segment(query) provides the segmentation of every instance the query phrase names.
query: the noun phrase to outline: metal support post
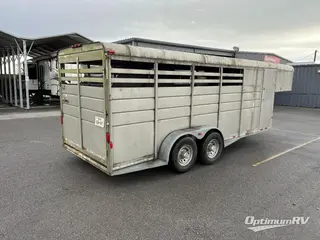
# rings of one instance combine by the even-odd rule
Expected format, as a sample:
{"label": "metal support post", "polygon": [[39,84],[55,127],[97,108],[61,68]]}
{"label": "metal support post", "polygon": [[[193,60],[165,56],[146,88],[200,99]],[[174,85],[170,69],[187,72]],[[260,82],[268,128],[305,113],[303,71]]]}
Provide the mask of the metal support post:
{"label": "metal support post", "polygon": [[256,123],[254,122],[257,108],[256,104],[257,86],[258,86],[259,72],[260,70],[258,69],[260,68],[256,69],[256,77],[254,85],[255,85],[254,91],[253,96],[254,94],[254,107],[252,111],[251,122],[250,124],[251,128],[250,126],[250,131],[256,130],[254,129],[258,127],[255,127]]}
{"label": "metal support post", "polygon": [[158,157],[158,63],[156,63],[158,62],[154,63],[154,101],[154,156],[155,154],[154,158],[157,159]]}
{"label": "metal support post", "polygon": [[3,54],[4,71],[4,77],[3,77],[5,89],[5,99],[8,104],[9,99],[8,98],[8,85],[7,80],[7,76],[6,72],[7,73],[6,58],[4,53]]}
{"label": "metal support post", "polygon": [[25,74],[25,82],[26,98],[26,109],[30,109],[29,94],[29,79],[28,66],[27,59],[28,55],[27,50],[26,40],[23,40],[23,50],[24,60],[25,72],[24,70]]}
{"label": "metal support post", "polygon": [[244,93],[244,87],[245,81],[244,83],[244,79],[243,77],[242,83],[240,99],[241,99],[240,102],[240,109],[239,118],[239,122],[238,137],[242,136],[241,135],[242,118],[243,110]]}
{"label": "metal support post", "polygon": [[10,54],[8,50],[7,52],[7,57],[8,69],[8,73],[9,89],[9,93],[10,103],[13,104],[12,88],[12,84],[11,71],[11,67]]}
{"label": "metal support post", "polygon": [[4,84],[2,72],[2,59],[0,56],[0,79],[1,89],[1,93],[2,101],[6,101],[4,99]]}
{"label": "metal support post", "polygon": [[22,82],[21,67],[21,59],[20,48],[18,45],[17,53],[18,51],[17,57],[18,63],[18,67],[19,83],[19,93],[20,103],[20,107],[23,108],[23,95]]}
{"label": "metal support post", "polygon": [[22,51],[19,44],[16,39],[14,39],[16,43],[17,49],[17,53],[18,69],[19,86],[19,95],[20,103],[20,107],[23,108],[23,92],[22,81],[21,64],[21,57]]}
{"label": "metal support post", "polygon": [[263,71],[263,77],[261,87],[260,103],[259,116],[258,123],[258,127],[261,131],[260,127],[261,129],[261,118],[262,108],[264,93],[264,86],[265,76],[266,72],[264,68]]}
{"label": "metal support post", "polygon": [[16,71],[15,67],[16,69],[15,59],[16,61],[15,56],[15,52],[13,48],[12,49],[12,60],[13,74],[14,88],[14,92],[15,106],[18,106],[17,89],[16,78]]}
{"label": "metal support post", "polygon": [[82,150],[83,148],[83,135],[82,124],[82,120],[81,103],[81,88],[80,73],[79,58],[78,56],[76,60],[77,68],[77,78],[78,94],[78,104],[79,118],[80,134],[80,146]]}
{"label": "metal support post", "polygon": [[191,69],[191,89],[190,100],[191,98],[190,107],[190,122],[189,124],[190,128],[193,127],[194,110],[194,96],[195,80],[195,66],[196,65],[192,64]]}
{"label": "metal support post", "polygon": [[220,126],[220,117],[221,109],[222,95],[223,79],[223,67],[221,67],[220,70],[220,76],[219,80],[220,78],[219,87],[219,94],[218,107],[217,122],[217,128],[221,127]]}

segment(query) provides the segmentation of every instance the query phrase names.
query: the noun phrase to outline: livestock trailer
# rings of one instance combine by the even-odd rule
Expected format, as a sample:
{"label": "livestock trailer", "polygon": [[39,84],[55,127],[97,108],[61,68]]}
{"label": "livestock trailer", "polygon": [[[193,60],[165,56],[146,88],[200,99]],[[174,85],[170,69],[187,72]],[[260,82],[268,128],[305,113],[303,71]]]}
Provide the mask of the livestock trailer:
{"label": "livestock trailer", "polygon": [[61,96],[61,117],[63,146],[70,152],[110,175],[117,175],[170,164],[178,172],[188,171],[197,159],[204,164],[212,164],[219,158],[224,148],[241,138],[265,131],[271,127],[273,114],[274,96],[276,91],[291,91],[293,72],[292,66],[255,61],[211,56],[198,54],[105,43],[93,43],[82,45],[78,44],[58,52],[58,61]]}

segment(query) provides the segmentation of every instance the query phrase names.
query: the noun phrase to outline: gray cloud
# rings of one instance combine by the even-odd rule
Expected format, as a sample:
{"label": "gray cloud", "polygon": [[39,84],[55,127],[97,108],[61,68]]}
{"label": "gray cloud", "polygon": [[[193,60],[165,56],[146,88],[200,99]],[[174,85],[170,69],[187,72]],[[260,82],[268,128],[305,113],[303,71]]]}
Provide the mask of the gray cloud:
{"label": "gray cloud", "polygon": [[316,0],[303,1],[299,0],[172,0],[159,0],[155,1],[147,0],[61,0],[50,1],[33,0],[12,0],[0,2],[0,8],[6,10],[1,14],[0,29],[20,36],[35,37],[52,35],[70,32],[78,32],[94,40],[111,41],[134,36],[186,43],[225,48],[231,48],[236,44],[243,50],[271,51],[292,59],[297,59],[309,54],[320,45],[320,21],[318,15],[318,9],[320,9],[320,1]]}

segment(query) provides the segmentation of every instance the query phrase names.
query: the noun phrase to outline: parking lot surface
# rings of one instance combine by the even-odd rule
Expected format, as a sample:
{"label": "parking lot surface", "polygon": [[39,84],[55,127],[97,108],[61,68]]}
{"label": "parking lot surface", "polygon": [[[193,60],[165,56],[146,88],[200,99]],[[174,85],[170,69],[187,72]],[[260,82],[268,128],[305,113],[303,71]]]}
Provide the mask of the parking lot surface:
{"label": "parking lot surface", "polygon": [[[320,110],[278,107],[275,109],[273,128],[265,133],[245,138],[226,148],[220,161],[211,166],[196,165],[190,172],[183,174],[175,174],[165,167],[114,177],[110,177],[65,151],[61,145],[61,134],[59,117],[46,114],[43,118],[39,114],[34,118],[3,118],[0,123],[0,239],[87,239],[259,239],[320,239],[320,139]],[[272,219],[291,219],[295,217],[310,217],[306,225],[292,225],[256,232],[250,231],[244,221],[247,216]]]}

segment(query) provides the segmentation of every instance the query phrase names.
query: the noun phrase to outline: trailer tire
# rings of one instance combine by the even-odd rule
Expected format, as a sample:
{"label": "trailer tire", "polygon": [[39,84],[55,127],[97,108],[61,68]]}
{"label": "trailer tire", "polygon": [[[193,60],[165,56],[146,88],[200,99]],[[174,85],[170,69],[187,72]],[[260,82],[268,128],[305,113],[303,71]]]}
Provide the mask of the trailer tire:
{"label": "trailer tire", "polygon": [[222,153],[224,146],[223,140],[221,136],[218,132],[212,132],[203,140],[200,146],[200,150],[199,153],[200,157],[199,161],[203,164],[208,165],[210,165],[217,161],[220,157]]}
{"label": "trailer tire", "polygon": [[197,151],[198,153],[197,145],[194,139],[190,137],[183,137],[175,143],[170,155],[170,164],[174,169],[176,172],[183,173],[189,171],[192,167],[196,161],[197,157]]}

